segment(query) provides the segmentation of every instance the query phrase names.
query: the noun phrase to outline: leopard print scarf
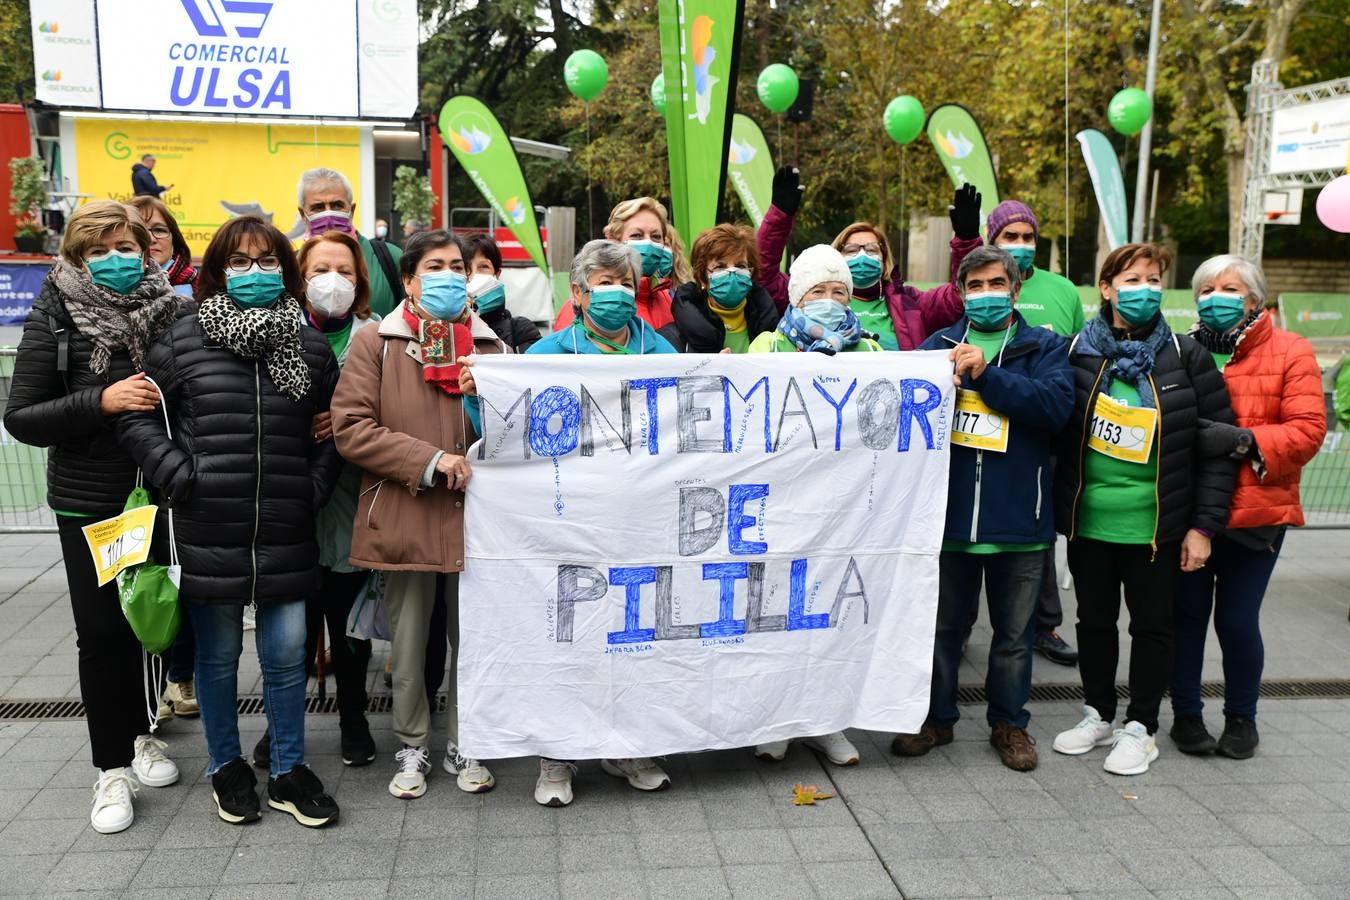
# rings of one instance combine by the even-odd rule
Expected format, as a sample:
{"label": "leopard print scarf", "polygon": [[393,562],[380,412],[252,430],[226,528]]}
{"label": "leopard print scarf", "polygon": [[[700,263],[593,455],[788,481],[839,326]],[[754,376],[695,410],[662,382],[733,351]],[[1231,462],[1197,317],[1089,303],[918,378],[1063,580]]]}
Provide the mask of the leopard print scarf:
{"label": "leopard print scarf", "polygon": [[199,305],[199,318],[205,333],[212,339],[242,358],[264,360],[273,383],[280,391],[296,401],[300,400],[310,388],[310,371],[300,353],[300,306],[294,298],[286,294],[271,307],[243,309],[225,294],[221,293],[205,299]]}

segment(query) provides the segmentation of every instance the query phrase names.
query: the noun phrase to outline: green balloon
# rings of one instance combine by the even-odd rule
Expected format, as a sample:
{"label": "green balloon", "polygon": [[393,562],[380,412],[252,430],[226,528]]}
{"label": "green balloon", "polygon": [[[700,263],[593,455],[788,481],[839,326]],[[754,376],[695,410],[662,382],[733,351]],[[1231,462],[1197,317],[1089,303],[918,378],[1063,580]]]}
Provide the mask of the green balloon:
{"label": "green balloon", "polygon": [[584,101],[589,101],[598,95],[607,84],[608,70],[604,59],[595,51],[588,49],[574,51],[567,59],[564,66],[564,78],[567,87],[572,94]]}
{"label": "green balloon", "polygon": [[797,99],[799,84],[797,76],[791,67],[781,63],[775,63],[768,66],[760,73],[757,83],[757,91],[759,99],[773,113],[782,113],[789,109]]}
{"label": "green balloon", "polygon": [[914,96],[902,95],[892,99],[885,108],[883,120],[886,131],[893,141],[902,145],[912,142],[922,131],[925,117],[922,105]]}
{"label": "green balloon", "polygon": [[664,80],[664,73],[659,73],[653,81],[650,88],[650,95],[651,101],[654,107],[659,114],[664,115],[666,110],[666,100]]}
{"label": "green balloon", "polygon": [[1107,112],[1109,121],[1115,130],[1124,135],[1131,136],[1137,134],[1148,120],[1152,112],[1152,104],[1146,92],[1140,89],[1131,87],[1119,91],[1110,101]]}

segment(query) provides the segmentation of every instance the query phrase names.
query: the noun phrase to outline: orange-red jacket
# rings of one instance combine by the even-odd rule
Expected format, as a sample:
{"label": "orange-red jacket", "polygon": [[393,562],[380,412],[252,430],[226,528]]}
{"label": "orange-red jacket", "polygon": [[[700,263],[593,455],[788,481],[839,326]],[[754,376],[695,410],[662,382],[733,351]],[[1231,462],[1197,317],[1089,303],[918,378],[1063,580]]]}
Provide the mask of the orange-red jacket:
{"label": "orange-red jacket", "polygon": [[1241,466],[1230,512],[1229,528],[1238,529],[1265,526],[1305,524],[1298,493],[1301,469],[1320,449],[1327,428],[1320,370],[1311,346],[1305,338],[1275,327],[1268,311],[1246,330],[1223,372],[1238,426],[1250,429],[1266,466],[1265,479],[1259,479],[1252,465]]}

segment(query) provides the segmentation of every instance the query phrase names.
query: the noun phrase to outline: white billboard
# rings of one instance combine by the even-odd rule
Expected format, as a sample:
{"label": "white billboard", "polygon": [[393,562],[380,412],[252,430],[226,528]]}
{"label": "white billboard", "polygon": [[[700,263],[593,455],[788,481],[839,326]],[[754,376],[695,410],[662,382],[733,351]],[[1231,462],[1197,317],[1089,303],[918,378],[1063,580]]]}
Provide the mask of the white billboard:
{"label": "white billboard", "polygon": [[1273,113],[1270,167],[1271,174],[1327,170],[1345,170],[1350,164],[1350,96],[1279,109]]}
{"label": "white billboard", "polygon": [[97,107],[101,105],[100,98],[94,9],[91,0],[36,0],[31,5],[32,40],[37,99],[42,102],[62,106]]}
{"label": "white billboard", "polygon": [[[289,117],[411,117],[416,111],[418,20],[415,0],[31,0],[36,52],[40,25],[59,13],[61,35],[78,31],[86,36],[81,67],[71,62],[54,69],[64,87],[42,89],[44,66],[35,51],[40,99],[62,106],[81,105],[121,110]],[[74,77],[83,78],[86,88],[74,97]]]}

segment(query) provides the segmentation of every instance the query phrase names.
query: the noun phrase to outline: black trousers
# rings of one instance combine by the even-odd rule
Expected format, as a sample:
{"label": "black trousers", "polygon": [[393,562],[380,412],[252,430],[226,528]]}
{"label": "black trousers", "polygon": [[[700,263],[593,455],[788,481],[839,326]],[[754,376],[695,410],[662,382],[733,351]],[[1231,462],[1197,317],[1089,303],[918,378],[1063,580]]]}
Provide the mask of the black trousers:
{"label": "black trousers", "polygon": [[1124,720],[1142,722],[1151,734],[1157,731],[1160,702],[1170,679],[1174,657],[1173,610],[1176,583],[1180,570],[1180,542],[1159,545],[1156,554],[1149,545],[1115,544],[1078,537],[1068,543],[1068,562],[1074,579],[1078,610],[1077,635],[1080,656],[1079,667],[1087,705],[1093,706],[1105,721],[1113,720],[1116,712],[1115,677],[1119,653],[1118,623],[1122,588],[1130,617],[1129,703]]}
{"label": "black trousers", "polygon": [[1036,635],[1055,631],[1063,622],[1062,602],[1059,593],[1055,551],[1054,542],[1043,552],[1044,562],[1041,584],[1034,619]]}
{"label": "black trousers", "polygon": [[[103,770],[132,765],[135,737],[149,733],[153,711],[147,709],[145,653],[121,610],[115,581],[101,587],[81,528],[100,520],[90,517],[56,516],[76,629],[80,688],[85,709],[94,767]],[[152,696],[158,699],[160,686],[155,686]]]}
{"label": "black trousers", "polygon": [[308,599],[306,605],[307,628],[306,645],[307,667],[314,660],[320,631],[327,622],[341,727],[346,728],[363,723],[367,701],[365,681],[371,652],[371,642],[346,636],[346,628],[351,609],[370,573],[365,571],[343,573],[324,568],[321,572],[321,586],[319,594]]}

